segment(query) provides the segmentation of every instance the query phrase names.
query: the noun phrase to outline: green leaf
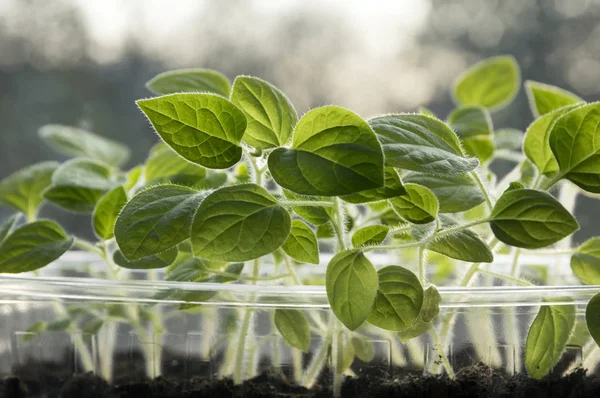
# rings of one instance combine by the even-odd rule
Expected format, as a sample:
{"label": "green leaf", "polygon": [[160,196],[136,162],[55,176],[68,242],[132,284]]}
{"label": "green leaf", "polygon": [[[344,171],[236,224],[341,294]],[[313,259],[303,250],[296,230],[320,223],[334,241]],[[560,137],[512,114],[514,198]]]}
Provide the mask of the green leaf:
{"label": "green leaf", "polygon": [[428,189],[420,185],[409,183],[404,185],[408,195],[397,197],[389,200],[390,204],[399,215],[408,221],[415,224],[426,224],[431,222],[437,217],[439,206],[436,196]]}
{"label": "green leaf", "polygon": [[516,129],[508,128],[500,129],[494,132],[494,145],[497,150],[510,150],[519,151],[521,147],[523,140],[524,135],[522,131]]}
{"label": "green leaf", "polygon": [[113,257],[114,262],[121,267],[131,269],[155,269],[167,267],[173,263],[177,256],[177,250],[174,246],[163,252],[144,257],[134,260],[128,260],[119,249],[115,251]]}
{"label": "green leaf", "polygon": [[259,78],[247,76],[238,76],[234,82],[231,101],[243,111],[248,121],[248,126],[242,140],[253,147],[261,149],[276,148],[284,145],[289,141],[292,131],[298,120],[296,111],[289,99],[281,91],[271,84]]}
{"label": "green leaf", "polygon": [[530,108],[534,117],[547,114],[555,110],[566,106],[584,102],[580,97],[568,91],[555,86],[529,80],[524,83],[524,84],[529,103]]}
{"label": "green leaf", "polygon": [[471,67],[460,75],[454,84],[453,95],[455,102],[464,105],[477,105],[485,107],[493,111],[503,108],[511,102],[519,91],[520,83],[520,69],[514,57],[510,56],[498,56],[489,58],[478,63]]}
{"label": "green leaf", "polygon": [[[492,252],[488,245],[480,237],[476,232],[471,229],[463,229],[453,233],[442,236],[428,243],[427,249],[458,260],[476,263],[476,262],[489,263],[493,262],[494,257]],[[440,218],[442,226],[442,232],[446,228],[458,225],[456,221],[447,216]]]}
{"label": "green leaf", "polygon": [[85,159],[76,158],[68,161],[62,164],[54,173],[52,177],[52,185],[44,191],[44,197],[53,203],[67,210],[75,212],[92,212],[105,191],[109,190],[119,184],[113,177],[109,166],[101,162]]}
{"label": "green leaf", "polygon": [[43,267],[53,262],[69,250],[73,242],[72,238],[68,237],[59,225],[52,221],[46,220],[41,220],[22,225],[4,239],[0,246],[0,273],[18,273],[32,271]]}
{"label": "green leaf", "polygon": [[230,264],[225,268],[224,273],[233,275],[232,276],[220,275],[215,275],[208,280],[217,283],[225,283],[237,281],[242,272],[244,267],[244,263],[234,263]]}
{"label": "green leaf", "polygon": [[227,77],[219,72],[213,70],[196,68],[198,69],[182,69],[165,72],[158,75],[146,83],[146,87],[152,92],[157,95],[170,94],[185,92],[207,92],[217,94],[225,97],[229,97],[230,89],[230,83]]}
{"label": "green leaf", "polygon": [[591,285],[600,285],[600,237],[593,237],[582,244],[571,257],[571,268],[575,276],[585,283]]}
{"label": "green leaf", "polygon": [[461,140],[466,153],[471,156],[479,158],[481,162],[487,162],[492,156],[494,151],[493,132],[492,120],[488,110],[481,106],[465,106],[456,109],[449,115],[448,122]]}
{"label": "green leaf", "polygon": [[[328,207],[312,206],[294,206],[293,209],[295,213],[310,223],[316,225],[322,225],[328,223],[331,219],[330,211]],[[311,196],[299,195],[289,190],[283,189],[283,192],[286,198],[291,200],[306,201],[322,201],[331,203],[329,198]]]}
{"label": "green leaf", "polygon": [[598,346],[600,346],[600,292],[592,298],[586,307],[586,315],[585,313],[587,327],[590,334]]}
{"label": "green leaf", "polygon": [[437,118],[437,117],[433,111],[426,107],[419,107],[418,109],[418,113],[435,118]]}
{"label": "green leaf", "polygon": [[378,327],[389,330],[396,331],[401,331],[409,328],[418,317],[422,307],[424,295],[423,289],[416,275],[403,267],[393,265],[384,267],[378,271],[379,281],[379,289],[372,309],[367,318],[368,322]]}
{"label": "green leaf", "polygon": [[567,106],[548,113],[537,119],[527,128],[525,135],[524,146],[523,150],[528,159],[535,164],[540,173],[550,176],[554,174],[558,169],[558,164],[550,147],[549,139],[552,128],[554,124],[560,117],[576,108],[576,106]]}
{"label": "green leaf", "polygon": [[549,140],[550,146],[559,166],[559,176],[566,178],[587,192],[600,193],[600,140],[596,138],[600,135],[600,103],[593,103],[576,108],[557,119],[551,130]]}
{"label": "green leaf", "polygon": [[287,344],[304,352],[308,352],[311,338],[310,331],[310,327],[307,319],[303,312],[299,310],[285,309],[276,309],[274,317],[274,321],[275,325]]}
{"label": "green leaf", "polygon": [[241,184],[218,189],[207,196],[198,209],[193,221],[191,237],[194,254],[199,257],[215,260],[230,261],[244,261],[257,258],[272,252],[281,246],[286,240],[290,232],[290,217],[288,213],[266,190],[255,184]]}
{"label": "green leaf", "polygon": [[217,95],[205,93],[201,94],[173,94],[145,100],[140,100],[136,102],[142,111],[148,118],[162,140],[180,155],[193,163],[212,169],[224,169],[235,165],[241,158],[242,150],[240,146],[240,142],[246,128],[246,119],[242,111],[226,99]]}
{"label": "green leaf", "polygon": [[56,125],[45,125],[38,130],[38,134],[42,140],[58,153],[66,155],[70,157],[80,157],[99,161],[119,167],[125,164],[130,157],[130,150],[124,145],[120,143],[81,129],[62,125]]}
{"label": "green leaf", "polygon": [[145,164],[145,177],[147,185],[160,184],[169,182],[179,185],[193,186],[205,178],[207,174],[206,169],[186,160],[165,144],[161,142],[157,144],[153,147]]}
{"label": "green leaf", "polygon": [[359,247],[365,245],[378,245],[385,240],[388,234],[389,228],[388,226],[380,225],[370,225],[362,228],[356,231],[353,235],[351,240],[354,247]]}
{"label": "green leaf", "polygon": [[375,351],[372,342],[361,336],[355,335],[349,340],[351,344],[354,349],[355,355],[362,361],[368,363],[372,361],[375,356]]}
{"label": "green leaf", "polygon": [[420,185],[426,187],[435,195],[439,202],[439,213],[455,213],[467,211],[483,203],[485,199],[479,188],[470,176],[435,176],[416,173],[411,173],[404,177],[405,183],[411,183]]}
{"label": "green leaf", "polygon": [[59,165],[57,162],[42,162],[19,170],[0,181],[0,204],[24,213],[31,219],[35,216],[40,205],[44,199],[42,193],[51,183],[52,175]]}
{"label": "green leaf", "polygon": [[46,328],[46,330],[51,331],[62,331],[68,329],[71,324],[71,320],[69,318],[65,318],[48,324]]}
{"label": "green leaf", "polygon": [[384,186],[376,189],[367,190],[352,194],[341,196],[341,199],[347,202],[352,203],[359,204],[383,200],[406,194],[406,190],[401,181],[396,170],[391,167],[385,167],[384,172]]}
{"label": "green leaf", "polygon": [[136,260],[162,252],[189,238],[193,216],[204,197],[205,194],[186,187],[171,185],[164,185],[150,188],[139,193],[127,203],[117,218],[114,231],[115,237],[120,249],[125,257],[130,260]]}
{"label": "green leaf", "polygon": [[513,246],[530,249],[542,248],[555,243],[579,229],[579,225],[574,217],[555,199],[547,193],[529,189],[520,189],[505,191],[497,202],[490,216],[490,223],[493,233],[500,241]]}
{"label": "green leaf", "polygon": [[420,312],[419,317],[425,322],[430,322],[437,318],[440,312],[439,308],[442,298],[435,286],[431,286],[424,291],[423,305]]}
{"label": "green leaf", "polygon": [[386,164],[388,166],[430,174],[446,176],[452,176],[464,174],[476,168],[479,163],[477,159],[471,158],[466,158],[462,150],[458,137],[446,124],[439,120],[428,116],[417,114],[397,114],[377,117],[369,120],[369,123],[377,135],[384,151]]}
{"label": "green leaf", "polygon": [[114,235],[114,226],[117,218],[121,210],[127,202],[127,194],[122,186],[118,186],[104,195],[98,202],[95,208],[92,216],[94,229],[97,236],[102,239],[105,240],[111,239]]}
{"label": "green leaf", "polygon": [[176,263],[173,267],[169,267],[166,272],[166,280],[170,281],[187,282],[198,282],[206,280],[208,277],[207,267],[205,263],[206,260],[200,259],[196,257],[189,257],[183,261]]}
{"label": "green leaf", "polygon": [[558,361],[561,357],[575,323],[576,309],[576,305],[562,305],[558,306],[546,305],[542,305],[529,330],[526,342],[525,364],[530,376],[535,379],[539,379],[546,375]]}
{"label": "green leaf", "polygon": [[431,286],[424,291],[423,303],[418,317],[409,328],[398,333],[400,340],[404,343],[428,331],[432,326],[432,321],[439,316],[439,305],[442,300],[441,296],[435,286]]}
{"label": "green leaf", "polygon": [[317,239],[312,229],[303,222],[299,220],[293,220],[291,224],[291,230],[287,240],[283,243],[282,248],[284,252],[297,261],[304,263],[319,264],[319,251]]}
{"label": "green leaf", "polygon": [[98,318],[94,318],[85,323],[84,327],[82,328],[82,332],[84,335],[88,335],[88,339],[92,336],[97,334],[103,326],[104,322],[102,319]]}
{"label": "green leaf", "polygon": [[326,275],[326,287],[327,295],[332,311],[341,322],[350,330],[354,330],[363,324],[370,312],[377,294],[378,282],[377,271],[361,251],[351,250],[337,253],[328,264]]}
{"label": "green leaf", "polygon": [[300,194],[322,196],[339,196],[382,187],[384,183],[383,153],[375,135],[367,123],[357,115],[346,109],[334,106],[326,106],[311,110],[304,115],[295,128],[291,149],[279,148],[271,153],[268,160],[269,169],[276,182],[282,187]]}
{"label": "green leaf", "polygon": [[132,190],[135,186],[136,189],[138,184],[139,183],[142,176],[142,172],[145,168],[141,165],[139,165],[127,171],[126,179],[125,183],[123,185],[125,190],[128,191]]}
{"label": "green leaf", "polygon": [[10,217],[2,224],[0,224],[0,243],[14,230],[18,223],[21,216],[17,213],[18,214],[14,214]]}

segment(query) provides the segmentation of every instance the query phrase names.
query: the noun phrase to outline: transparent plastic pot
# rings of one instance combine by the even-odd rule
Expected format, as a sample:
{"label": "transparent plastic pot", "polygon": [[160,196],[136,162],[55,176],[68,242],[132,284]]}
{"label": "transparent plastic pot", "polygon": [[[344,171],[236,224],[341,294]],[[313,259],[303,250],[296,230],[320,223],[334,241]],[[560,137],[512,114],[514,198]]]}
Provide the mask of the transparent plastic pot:
{"label": "transparent plastic pot", "polygon": [[[392,380],[398,372],[412,371],[424,374],[455,373],[466,367],[483,364],[510,374],[526,373],[524,362],[524,349],[527,332],[541,305],[577,305],[577,327],[553,373],[562,375],[582,367],[594,374],[600,359],[600,351],[585,330],[585,305],[600,289],[596,286],[512,287],[498,280],[486,280],[494,287],[439,288],[442,297],[441,312],[435,323],[436,334],[426,333],[403,344],[395,333],[365,325],[355,334],[341,328],[330,312],[324,286],[285,286],[276,281],[269,284],[224,284],[167,282],[160,280],[160,273],[150,274],[155,280],[147,280],[147,273],[125,272],[119,276],[129,280],[108,280],[85,276],[65,277],[87,264],[87,272],[101,272],[102,265],[92,258],[75,253],[48,267],[39,275],[0,275],[0,378],[18,377],[32,396],[50,396],[61,388],[60,381],[72,374],[93,372],[115,386],[129,381],[161,376],[173,380],[232,378],[238,383],[264,373],[281,374],[287,382],[311,389],[319,389],[333,397],[336,384],[360,374],[366,367],[378,369]],[[288,346],[274,327],[273,316],[277,309],[296,309],[304,312],[311,326],[311,340],[308,353]],[[338,349],[352,343],[352,337],[361,339],[366,350],[352,359],[342,375],[337,377],[330,367],[339,365]],[[303,268],[305,275],[322,274],[325,265]],[[497,272],[506,266],[501,259],[494,265]],[[385,256],[373,262],[386,263]]]}

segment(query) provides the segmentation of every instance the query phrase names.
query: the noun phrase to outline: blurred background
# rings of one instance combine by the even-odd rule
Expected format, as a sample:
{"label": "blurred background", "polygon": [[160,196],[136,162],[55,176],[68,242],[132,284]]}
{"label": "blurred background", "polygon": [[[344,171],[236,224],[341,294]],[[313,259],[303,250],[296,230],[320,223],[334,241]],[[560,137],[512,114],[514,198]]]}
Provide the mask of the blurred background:
{"label": "blurred background", "polygon": [[[204,0],[102,0],[0,0],[0,179],[33,162],[58,158],[55,154],[37,139],[37,128],[48,123],[74,125],[130,144],[133,154],[128,167],[143,161],[156,136],[133,102],[137,99],[150,96],[143,83],[164,70],[185,67],[216,68],[232,79],[240,73],[262,77],[285,91],[301,114],[315,106],[334,104],[348,107],[365,118],[387,112],[413,111],[424,105],[444,118],[452,107],[449,89],[454,78],[470,64],[491,55],[512,54],[519,60],[523,77],[563,87],[590,101],[600,99],[600,0],[389,0],[383,1],[339,0]],[[524,130],[532,119],[523,90],[513,105],[495,116],[495,127],[512,127]],[[597,232],[598,206],[592,199],[582,198],[577,212],[583,228],[574,240],[579,241]],[[66,215],[50,205],[43,213],[67,222],[71,230],[90,237],[89,216]],[[0,219],[9,213],[0,208]]]}

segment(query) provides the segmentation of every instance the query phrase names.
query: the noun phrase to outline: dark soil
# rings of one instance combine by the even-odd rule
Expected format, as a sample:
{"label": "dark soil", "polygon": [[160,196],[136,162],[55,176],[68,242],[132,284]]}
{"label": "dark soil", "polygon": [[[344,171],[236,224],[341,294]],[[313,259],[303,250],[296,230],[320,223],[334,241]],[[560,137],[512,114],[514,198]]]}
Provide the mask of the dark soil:
{"label": "dark soil", "polygon": [[[62,372],[57,364],[28,364],[14,371],[15,375],[0,381],[0,397],[15,398],[27,397],[62,398],[145,398],[198,397],[223,398],[238,397],[257,398],[261,397],[294,398],[320,398],[331,397],[328,383],[318,384],[310,390],[286,382],[284,376],[266,373],[237,386],[229,379],[213,380],[199,377],[183,380],[167,377],[160,377],[153,380],[145,380],[136,376],[137,380],[122,378],[111,386],[104,380],[90,373],[73,375]],[[509,376],[482,365],[465,368],[458,372],[455,379],[451,380],[444,376],[423,376],[417,373],[394,369],[395,378],[375,367],[366,368],[355,378],[347,378],[342,385],[342,396],[350,398],[401,397],[424,397],[433,398],[456,397],[524,397],[528,398],[569,397],[600,397],[600,379],[594,376],[587,376],[585,370],[578,370],[565,377],[551,377],[541,380],[534,380],[522,374]],[[323,380],[328,380],[330,375],[324,375]]]}

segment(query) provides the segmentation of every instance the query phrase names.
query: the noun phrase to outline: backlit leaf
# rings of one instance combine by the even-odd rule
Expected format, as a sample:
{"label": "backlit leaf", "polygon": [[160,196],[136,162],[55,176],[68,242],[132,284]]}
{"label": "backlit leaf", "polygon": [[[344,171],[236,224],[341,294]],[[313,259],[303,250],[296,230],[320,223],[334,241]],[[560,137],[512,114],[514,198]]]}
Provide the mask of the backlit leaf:
{"label": "backlit leaf", "polygon": [[240,142],[246,128],[246,119],[242,111],[226,99],[214,94],[201,93],[195,94],[174,94],[142,100],[136,102],[142,111],[148,118],[163,141],[184,158],[192,162],[208,168],[217,169],[229,168],[238,162],[241,158],[242,150],[240,146]]}
{"label": "backlit leaf", "polygon": [[404,178],[405,182],[417,184],[426,187],[435,195],[439,202],[439,209],[440,213],[454,213],[463,212],[471,209],[484,202],[484,197],[480,189],[470,176],[435,176],[416,173],[409,173]]}
{"label": "backlit leaf", "polygon": [[367,190],[352,194],[341,196],[341,199],[347,202],[358,204],[383,200],[406,194],[406,190],[401,181],[396,170],[391,167],[386,167],[384,173],[384,186],[376,189]]}
{"label": "backlit leaf", "polygon": [[271,84],[258,78],[247,76],[238,76],[234,82],[231,101],[243,111],[248,121],[248,126],[242,140],[255,148],[263,149],[280,147],[287,143],[298,120],[296,111],[288,98],[281,91]]}
{"label": "backlit leaf", "polygon": [[496,204],[490,217],[490,223],[493,233],[500,241],[513,246],[531,249],[546,247],[564,238],[577,230],[579,226],[574,217],[555,199],[547,193],[540,191],[527,189],[505,191]]}
{"label": "backlit leaf", "polygon": [[326,273],[326,287],[327,295],[332,311],[341,322],[350,330],[354,330],[363,324],[370,312],[377,294],[378,282],[377,272],[371,263],[361,251],[341,251],[334,256],[328,265]]}
{"label": "backlit leaf", "polygon": [[174,246],[165,251],[135,260],[128,260],[120,250],[115,251],[113,258],[114,262],[121,267],[131,269],[155,269],[167,267],[173,263],[177,256],[177,250]]}
{"label": "backlit leaf", "polygon": [[415,224],[426,224],[432,221],[437,217],[439,206],[438,200],[430,190],[422,186],[415,184],[409,183],[404,185],[408,194],[388,200],[399,215],[408,221]]}
{"label": "backlit leaf", "polygon": [[394,114],[369,119],[369,123],[377,135],[383,149],[387,166],[437,175],[448,176],[460,175],[473,170],[479,163],[477,159],[465,157],[458,138],[452,130],[440,120],[420,114]]}
{"label": "backlit leaf", "polygon": [[287,344],[304,352],[308,352],[311,338],[310,333],[310,327],[306,317],[302,311],[290,309],[276,309],[274,317],[274,321],[275,325]]}
{"label": "backlit leaf", "polygon": [[377,245],[384,241],[388,234],[389,228],[388,226],[380,225],[370,225],[362,228],[356,231],[353,235],[351,240],[354,247],[359,247],[365,245]]}
{"label": "backlit leaf", "polygon": [[416,275],[410,271],[400,266],[393,265],[382,268],[378,271],[379,281],[379,287],[373,307],[367,318],[368,322],[378,327],[389,330],[396,331],[401,331],[410,327],[419,315],[423,302],[423,289]]}
{"label": "backlit leaf", "polygon": [[163,185],[150,188],[139,193],[127,203],[117,218],[114,232],[117,243],[125,258],[134,260],[160,253],[176,245],[189,237],[193,217],[205,194],[186,187],[171,185]]}
{"label": "backlit leaf", "polygon": [[319,251],[317,239],[312,229],[303,222],[299,220],[293,220],[291,224],[291,230],[287,240],[283,243],[282,248],[284,252],[297,261],[306,263],[319,264]]}
{"label": "backlit leaf", "polygon": [[124,165],[130,157],[130,149],[120,143],[78,128],[54,124],[41,127],[38,131],[40,138],[53,149],[59,153],[72,157],[77,157],[100,161],[118,167]]}
{"label": "backlit leaf", "polygon": [[127,202],[127,194],[122,186],[118,186],[104,195],[98,202],[92,216],[94,230],[97,236],[104,240],[108,240],[114,236],[114,226],[118,215]]}
{"label": "backlit leaf", "polygon": [[584,102],[580,97],[568,91],[555,86],[529,80],[524,84],[529,103],[530,108],[534,117],[537,117],[551,112],[555,110],[566,106]]}
{"label": "backlit leaf", "polygon": [[583,282],[590,285],[600,285],[600,237],[593,237],[585,242],[577,248],[575,253],[571,256],[571,268],[575,276],[579,278]]}
{"label": "backlit leaf", "polygon": [[230,83],[226,76],[216,71],[208,69],[201,69],[182,69],[165,72],[158,75],[146,83],[146,87],[152,92],[159,95],[186,92],[206,92],[218,94],[225,97],[229,97],[230,89]]}
{"label": "backlit leaf", "polygon": [[291,149],[279,148],[271,153],[268,160],[269,169],[276,182],[282,187],[300,194],[322,196],[339,196],[382,187],[384,183],[383,153],[375,135],[367,123],[357,115],[346,109],[334,106],[326,106],[311,110],[304,115],[295,128]]}
{"label": "backlit leaf", "polygon": [[496,56],[484,60],[474,65],[460,75],[455,82],[453,92],[453,96],[456,102],[463,105],[479,105],[494,111],[503,108],[511,102],[519,91],[520,83],[520,69],[514,57],[510,56]]}
{"label": "backlit leaf", "polygon": [[43,192],[51,183],[53,173],[60,165],[56,162],[42,162],[19,170],[0,181],[0,204],[24,213],[29,217],[34,217],[37,213],[38,208],[44,199]]}
{"label": "backlit leaf", "polygon": [[244,261],[257,258],[272,252],[281,246],[286,240],[290,232],[290,217],[288,213],[266,190],[255,184],[241,184],[218,189],[207,196],[199,207],[193,222],[191,235],[194,254],[199,257],[216,260],[229,261]]}
{"label": "backlit leaf", "polygon": [[16,229],[4,239],[0,245],[0,273],[19,273],[32,271],[43,267],[53,262],[69,250],[73,242],[72,238],[68,237],[61,227],[53,221],[45,220],[41,220],[25,224]]}

